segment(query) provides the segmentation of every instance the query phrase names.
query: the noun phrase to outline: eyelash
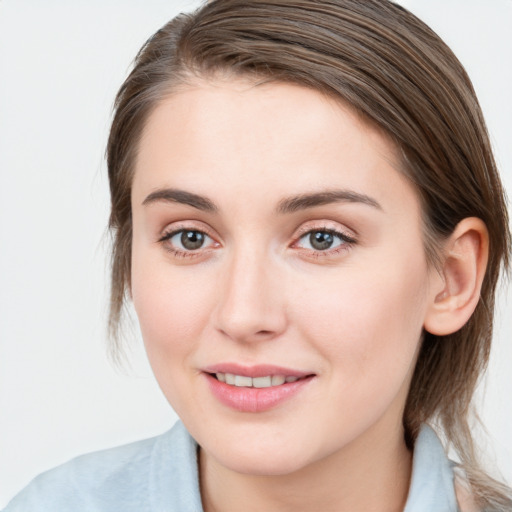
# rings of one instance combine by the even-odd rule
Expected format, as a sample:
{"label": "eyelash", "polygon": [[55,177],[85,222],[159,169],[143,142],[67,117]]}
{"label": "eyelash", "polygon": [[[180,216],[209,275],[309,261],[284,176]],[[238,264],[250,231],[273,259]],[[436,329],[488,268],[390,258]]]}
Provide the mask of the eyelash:
{"label": "eyelash", "polygon": [[[188,232],[198,233],[206,237],[207,237],[213,241],[213,237],[203,230],[192,227],[179,227],[181,228],[174,229],[168,232],[164,233],[162,237],[157,241],[162,244],[166,251],[170,252],[174,256],[178,258],[192,258],[200,256],[204,253],[205,249],[202,247],[195,251],[193,250],[184,250],[178,249],[174,247],[168,243],[174,236],[181,233]],[[200,251],[201,248],[204,251]]]}
{"label": "eyelash", "polygon": [[[296,239],[291,246],[294,247],[302,240],[314,233],[326,233],[338,239],[342,242],[333,249],[320,250],[316,249],[305,249],[310,257],[319,258],[333,256],[348,250],[357,243],[356,239],[346,233],[327,227],[316,227],[312,228],[305,228],[300,231]],[[196,250],[184,250],[174,247],[168,243],[173,237],[181,233],[188,232],[198,233],[212,240],[214,244],[221,245],[214,241],[213,237],[203,230],[192,227],[180,227],[163,234],[164,235],[157,241],[164,246],[165,250],[171,253],[174,257],[181,258],[194,258],[203,255],[210,247],[205,248],[201,247]]]}
{"label": "eyelash", "polygon": [[338,230],[325,226],[323,227],[306,228],[300,231],[297,240],[293,244],[294,247],[302,240],[310,236],[314,233],[325,233],[339,239],[341,243],[337,246],[335,248],[323,250],[313,249],[304,249],[308,251],[309,255],[315,258],[331,257],[348,250],[357,243],[357,240],[353,237],[339,230]]}

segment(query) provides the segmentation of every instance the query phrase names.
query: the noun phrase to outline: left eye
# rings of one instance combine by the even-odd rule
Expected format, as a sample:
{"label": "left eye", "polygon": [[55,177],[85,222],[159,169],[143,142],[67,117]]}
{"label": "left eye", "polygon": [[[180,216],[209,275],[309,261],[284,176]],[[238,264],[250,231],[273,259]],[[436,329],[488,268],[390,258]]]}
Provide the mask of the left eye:
{"label": "left eye", "polygon": [[200,249],[206,245],[210,245],[214,240],[206,234],[197,230],[181,230],[169,234],[164,237],[163,240],[167,240],[175,249],[186,251],[192,251]]}
{"label": "left eye", "polygon": [[329,230],[314,230],[307,233],[300,238],[298,245],[304,248],[317,251],[324,251],[335,248],[345,244],[350,243],[350,239],[342,234]]}

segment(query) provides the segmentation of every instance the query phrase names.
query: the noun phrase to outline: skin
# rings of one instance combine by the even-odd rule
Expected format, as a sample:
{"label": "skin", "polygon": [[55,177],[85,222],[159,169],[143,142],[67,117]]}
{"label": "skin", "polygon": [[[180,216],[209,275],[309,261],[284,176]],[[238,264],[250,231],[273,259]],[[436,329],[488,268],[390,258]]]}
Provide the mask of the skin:
{"label": "skin", "polygon": [[[254,84],[222,80],[199,82],[167,97],[151,114],[141,140],[132,189],[133,230],[132,295],[152,369],[165,396],[199,444],[201,489],[205,511],[255,510],[396,511],[404,509],[410,477],[412,459],[403,441],[402,413],[424,326],[445,298],[445,280],[427,265],[422,237],[421,208],[416,192],[401,172],[394,145],[385,136],[360,119],[349,108],[314,91],[290,84]],[[226,362],[280,365],[316,375],[296,396],[266,412],[256,413],[238,412],[220,403],[211,392],[201,371],[205,366]],[[286,213],[275,211],[285,197],[341,189],[361,194],[375,202],[338,201]],[[177,201],[147,200],[150,194],[169,187],[207,197],[217,208],[209,212]],[[192,251],[180,246],[180,235],[163,241],[165,235],[177,229],[198,230],[207,234],[204,246]],[[320,251],[311,246],[306,232],[327,230],[338,231],[355,242],[334,237],[334,249]]]}

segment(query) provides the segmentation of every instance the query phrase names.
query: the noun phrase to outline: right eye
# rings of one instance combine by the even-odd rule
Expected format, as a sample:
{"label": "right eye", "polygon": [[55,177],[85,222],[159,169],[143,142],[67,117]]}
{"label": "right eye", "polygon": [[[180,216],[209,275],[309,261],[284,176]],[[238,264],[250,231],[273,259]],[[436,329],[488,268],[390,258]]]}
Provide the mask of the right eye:
{"label": "right eye", "polygon": [[158,241],[164,244],[169,251],[179,256],[184,256],[191,255],[191,253],[214,246],[215,242],[211,237],[202,231],[195,229],[179,229],[166,234]]}

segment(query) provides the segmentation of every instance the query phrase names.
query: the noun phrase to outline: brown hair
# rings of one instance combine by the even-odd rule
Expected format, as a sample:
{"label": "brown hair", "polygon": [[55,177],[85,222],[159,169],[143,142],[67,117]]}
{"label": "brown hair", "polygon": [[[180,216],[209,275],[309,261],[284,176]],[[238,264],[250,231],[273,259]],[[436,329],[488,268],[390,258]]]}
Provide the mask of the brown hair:
{"label": "brown hair", "polygon": [[430,262],[436,265],[439,242],[450,234],[462,219],[475,216],[485,221],[490,237],[490,256],[479,303],[472,317],[462,329],[450,336],[440,337],[425,332],[403,417],[406,441],[411,447],[422,422],[436,423],[446,439],[457,451],[474,494],[481,505],[503,510],[510,505],[507,488],[490,479],[479,469],[468,422],[472,397],[477,383],[487,364],[492,336],[495,291],[502,266],[508,269],[510,254],[510,233],[504,196],[482,114],[471,83],[463,67],[451,51],[433,31],[405,9],[387,0],[213,0],[194,13],[176,17],[151,37],[137,55],[134,67],[117,95],[107,154],[112,205],[110,223],[114,239],[113,246],[110,326],[112,334],[116,335],[126,294],[130,286],[131,240],[131,185],[139,140],[148,116],[163,98],[196,77],[209,77],[214,75],[247,76],[261,80],[297,83],[342,100],[390,136],[402,153],[404,172],[417,187],[423,207],[426,252]]}

